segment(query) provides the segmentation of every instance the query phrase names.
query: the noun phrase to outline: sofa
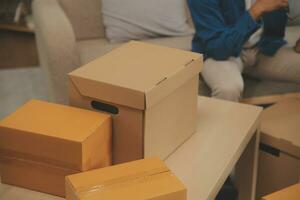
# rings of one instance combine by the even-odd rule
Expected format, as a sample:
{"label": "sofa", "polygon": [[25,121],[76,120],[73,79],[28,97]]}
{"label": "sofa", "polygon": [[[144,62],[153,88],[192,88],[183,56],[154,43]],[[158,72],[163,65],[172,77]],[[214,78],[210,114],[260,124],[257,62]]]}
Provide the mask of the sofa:
{"label": "sofa", "polygon": [[[71,71],[107,53],[120,45],[119,43],[112,44],[106,39],[105,32],[105,28],[103,25],[101,11],[101,0],[34,0],[33,5],[33,13],[35,25],[35,29],[40,63],[48,83],[49,95],[50,100],[61,103],[68,103],[67,78],[67,74]],[[272,81],[265,81],[257,80],[245,77],[245,87],[244,98],[252,98],[275,94],[295,93],[300,91],[300,84]],[[191,45],[192,35],[181,37],[174,37],[154,38],[143,40],[147,42],[153,43],[186,50],[191,50]],[[296,40],[300,37],[300,26],[288,27],[286,37],[290,44],[294,44]],[[199,89],[199,93],[203,95],[209,95],[209,90],[203,81],[200,81]],[[186,7],[189,25],[193,26],[187,7]]]}

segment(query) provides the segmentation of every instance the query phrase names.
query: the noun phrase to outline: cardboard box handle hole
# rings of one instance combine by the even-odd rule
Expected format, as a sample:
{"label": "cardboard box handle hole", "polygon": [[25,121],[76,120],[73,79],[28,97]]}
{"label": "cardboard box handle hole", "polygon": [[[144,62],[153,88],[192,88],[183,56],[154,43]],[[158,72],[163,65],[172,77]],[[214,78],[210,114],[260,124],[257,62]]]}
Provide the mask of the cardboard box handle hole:
{"label": "cardboard box handle hole", "polygon": [[105,112],[116,115],[117,114],[119,113],[119,109],[115,106],[108,104],[96,101],[92,101],[91,104],[92,108],[96,109],[97,110]]}
{"label": "cardboard box handle hole", "polygon": [[266,144],[262,143],[260,143],[259,149],[264,152],[272,155],[276,157],[279,157],[280,155],[280,150],[277,149]]}

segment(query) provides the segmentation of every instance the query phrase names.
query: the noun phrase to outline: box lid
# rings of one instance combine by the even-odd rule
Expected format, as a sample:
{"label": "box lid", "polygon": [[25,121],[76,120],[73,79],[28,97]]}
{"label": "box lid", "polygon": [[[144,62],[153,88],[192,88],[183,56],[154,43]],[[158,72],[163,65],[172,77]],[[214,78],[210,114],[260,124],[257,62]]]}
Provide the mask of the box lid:
{"label": "box lid", "polygon": [[300,158],[300,136],[299,132],[300,128],[300,98],[290,98],[281,101],[269,107],[263,111],[262,117],[261,130],[263,134],[262,135],[261,141],[266,144],[297,157]]}
{"label": "box lid", "polygon": [[139,199],[152,199],[152,197],[163,195],[169,193],[181,191],[185,194],[185,187],[169,170],[159,158],[147,158],[149,159],[139,160],[109,167],[94,170],[72,175],[66,177],[66,184],[70,186],[78,198],[82,200],[95,200],[101,198],[109,200],[114,199]]}
{"label": "box lid", "polygon": [[111,117],[106,114],[76,108],[67,106],[50,103],[37,100],[31,100],[18,109],[18,110],[7,117],[0,122],[0,155],[4,156],[15,157],[16,159],[25,158],[30,160],[39,161],[50,163],[55,163],[59,165],[63,165],[67,163],[80,166],[82,161],[82,143],[98,129],[105,122]]}
{"label": "box lid", "polygon": [[272,194],[266,196],[261,199],[264,200],[299,200],[300,198],[300,184],[295,184],[297,185],[294,185],[279,191]]}
{"label": "box lid", "polygon": [[69,74],[70,79],[82,95],[98,99],[104,101],[127,106],[139,109],[143,109],[148,108],[156,103],[197,74],[201,71],[203,59],[201,55],[196,53],[175,49],[139,42],[133,41],[125,44],[100,58],[93,61],[74,71]]}

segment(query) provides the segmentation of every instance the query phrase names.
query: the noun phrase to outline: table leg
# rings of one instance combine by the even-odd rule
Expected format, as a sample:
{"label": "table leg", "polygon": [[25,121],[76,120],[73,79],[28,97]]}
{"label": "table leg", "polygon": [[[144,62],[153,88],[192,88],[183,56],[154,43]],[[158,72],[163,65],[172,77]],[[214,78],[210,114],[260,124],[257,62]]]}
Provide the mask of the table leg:
{"label": "table leg", "polygon": [[238,188],[239,192],[239,200],[255,200],[256,190],[257,173],[258,163],[259,147],[260,137],[260,133],[258,129],[251,139],[236,165],[236,184]]}

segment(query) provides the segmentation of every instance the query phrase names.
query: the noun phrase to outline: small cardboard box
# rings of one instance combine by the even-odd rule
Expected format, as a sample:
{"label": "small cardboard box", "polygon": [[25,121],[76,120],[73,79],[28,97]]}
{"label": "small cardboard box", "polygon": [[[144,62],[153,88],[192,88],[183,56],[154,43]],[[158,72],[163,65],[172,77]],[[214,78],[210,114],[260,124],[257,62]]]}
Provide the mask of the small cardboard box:
{"label": "small cardboard box", "polygon": [[119,200],[123,199],[138,200],[144,200],[148,199],[155,200],[186,200],[186,188],[169,170],[161,160],[157,158],[150,158],[148,159],[135,161],[127,163],[90,171],[72,175],[66,177],[66,200],[96,200],[100,199],[107,200]]}
{"label": "small cardboard box", "polygon": [[296,184],[294,185],[289,187],[274,193],[266,196],[261,199],[263,200],[299,200],[300,198],[300,184]]}
{"label": "small cardboard box", "polygon": [[132,41],[126,44],[74,71],[69,74],[69,88],[70,104],[74,106],[108,112],[113,115],[113,163],[120,163],[140,159],[151,156],[158,156],[163,160],[181,144],[192,135],[196,127],[197,101],[199,73],[202,67],[203,60],[200,54],[139,42]]}
{"label": "small cardboard box", "polygon": [[264,196],[297,183],[300,181],[300,98],[293,98],[284,100],[264,110],[262,115],[261,132],[262,132],[261,139],[258,171],[257,194],[257,199],[260,199]]}
{"label": "small cardboard box", "polygon": [[49,103],[37,100],[31,100],[24,105],[15,112],[0,122],[0,157],[2,181],[4,183],[18,186],[59,196],[64,196],[64,188],[65,176],[71,174],[96,168],[108,166],[111,164],[111,135],[112,121],[109,115],[71,107]]}

